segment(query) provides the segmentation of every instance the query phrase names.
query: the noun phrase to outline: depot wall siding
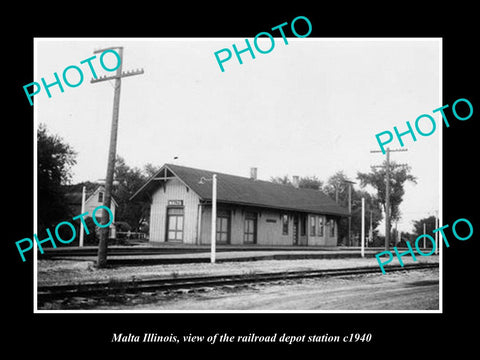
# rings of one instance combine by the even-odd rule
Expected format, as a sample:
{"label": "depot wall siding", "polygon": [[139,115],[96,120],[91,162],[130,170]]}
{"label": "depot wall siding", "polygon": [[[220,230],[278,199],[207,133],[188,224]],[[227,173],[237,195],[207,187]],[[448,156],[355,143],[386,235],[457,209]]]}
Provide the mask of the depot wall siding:
{"label": "depot wall siding", "polygon": [[158,188],[152,195],[152,200],[150,212],[150,241],[159,242],[165,242],[166,238],[166,216],[169,200],[182,200],[184,209],[183,230],[183,243],[188,244],[195,244],[197,239],[197,211],[199,203],[199,197],[178,179],[172,179],[167,181],[164,185]]}
{"label": "depot wall siding", "polygon": [[292,226],[291,221],[289,221],[289,231],[287,235],[283,235],[282,230],[282,213],[275,211],[262,211],[259,216],[257,220],[258,226],[258,239],[257,243],[261,245],[293,245],[293,237],[291,228]]}
{"label": "depot wall siding", "polygon": [[[337,244],[338,228],[337,221],[334,221],[333,224],[331,222],[327,222],[326,216],[320,215],[316,215],[310,214],[308,217],[308,227],[307,231],[308,241],[308,245],[319,246],[336,246]],[[323,231],[320,231],[319,228],[320,223],[318,222],[321,218],[323,221]],[[311,228],[313,220],[315,223],[315,232],[312,236]],[[333,237],[331,234],[331,225],[335,228]]]}
{"label": "depot wall siding", "polygon": [[[239,207],[226,208],[230,215],[230,238],[229,244],[236,245],[240,245],[245,244],[245,218],[247,212],[253,212],[257,214],[257,229],[256,244],[261,245],[283,245],[288,246],[293,244],[293,222],[289,220],[288,230],[288,234],[283,235],[282,220],[282,215],[285,213],[272,210],[254,209],[250,209]],[[211,234],[211,206],[202,207],[200,244],[210,244]]]}
{"label": "depot wall siding", "polygon": [[[330,232],[328,231],[325,241],[325,245],[328,246],[335,246],[337,245],[338,233],[338,222],[336,221],[333,223],[334,229],[335,227],[334,236],[329,236]],[[326,226],[326,229],[329,229],[329,226]]]}
{"label": "depot wall siding", "polygon": [[[223,210],[229,211],[230,219],[230,235],[229,244],[235,245],[239,245],[243,244],[244,228],[244,221],[243,210],[236,208],[228,208]],[[202,207],[201,225],[201,229],[200,244],[210,244],[211,236],[211,217],[212,211],[211,206]]]}
{"label": "depot wall siding", "polygon": [[231,230],[231,240],[232,238],[231,244],[240,245],[244,243],[244,231],[245,223],[244,225],[245,217],[245,211],[239,208],[235,208],[231,210],[231,217],[232,221]]}
{"label": "depot wall siding", "polygon": [[201,215],[201,230],[200,235],[199,244],[210,244],[211,230],[211,208],[209,207],[202,206]]}
{"label": "depot wall siding", "polygon": [[[335,230],[334,236],[330,236],[330,223],[325,215],[311,214],[302,214],[279,210],[256,208],[234,204],[218,204],[217,209],[230,217],[228,245],[245,245],[245,220],[247,213],[256,213],[257,225],[256,244],[263,245],[293,246],[293,223],[295,217],[307,217],[306,226],[305,236],[298,231],[298,246],[337,246],[337,221],[334,222]],[[150,241],[157,242],[166,242],[167,210],[170,200],[182,200],[184,212],[183,225],[183,244],[210,244],[211,234],[211,205],[200,204],[200,197],[178,179],[171,179],[152,193],[152,200],[150,212]],[[283,214],[288,215],[288,234],[283,234]],[[323,218],[323,234],[319,232],[318,218]],[[315,234],[311,235],[311,222],[314,218],[316,222]]]}
{"label": "depot wall siding", "polygon": [[[307,231],[308,239],[308,245],[319,246],[323,246],[327,245],[327,227],[325,226],[326,222],[325,216],[317,215],[308,215],[308,227]],[[315,223],[315,235],[311,234],[312,221],[316,222]],[[320,230],[320,223],[319,219],[323,221],[323,228],[324,229]]]}

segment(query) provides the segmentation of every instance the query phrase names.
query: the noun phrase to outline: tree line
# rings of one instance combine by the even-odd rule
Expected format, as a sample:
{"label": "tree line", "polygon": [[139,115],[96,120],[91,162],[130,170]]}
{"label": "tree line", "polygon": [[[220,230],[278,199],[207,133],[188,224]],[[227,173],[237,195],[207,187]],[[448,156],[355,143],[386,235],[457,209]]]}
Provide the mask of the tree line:
{"label": "tree line", "polygon": [[[40,124],[37,136],[37,162],[38,206],[37,210],[39,234],[41,230],[55,225],[66,218],[78,215],[68,205],[67,194],[81,192],[84,185],[87,192],[93,192],[100,184],[88,181],[71,185],[72,169],[76,162],[77,152],[58,135],[49,133],[45,125]],[[298,187],[309,188],[324,192],[341,206],[349,209],[349,186],[351,185],[351,206],[352,212],[349,237],[349,218],[342,218],[338,223],[340,245],[358,245],[361,225],[361,198],[365,197],[366,211],[366,232],[367,236],[372,223],[373,246],[383,246],[382,240],[378,235],[378,226],[382,220],[386,204],[385,167],[372,168],[370,172],[357,172],[356,184],[352,184],[343,171],[338,171],[324,181],[315,176],[300,177]],[[115,218],[121,230],[142,231],[148,232],[149,204],[145,202],[129,202],[130,197],[152,176],[160,170],[160,166],[147,164],[141,168],[128,166],[122,157],[117,156],[114,177],[116,183],[111,194],[117,203]],[[401,218],[400,206],[404,193],[404,184],[408,181],[416,183],[416,179],[410,172],[410,168],[397,166],[391,161],[390,179],[391,177],[390,210],[392,224]],[[288,175],[271,177],[271,182],[294,186]],[[371,193],[365,189],[370,185],[375,191]]]}
{"label": "tree line", "polygon": [[[371,240],[369,246],[384,246],[384,237],[379,236],[378,226],[383,219],[386,208],[386,160],[380,168],[372,168],[370,172],[357,172],[356,181],[354,184],[341,169],[324,181],[315,176],[299,177],[298,187],[302,188],[309,188],[322,191],[341,206],[348,209],[351,205],[351,218],[349,225],[349,218],[341,218],[338,225],[338,245],[360,245],[361,227],[361,199],[365,197],[366,237]],[[390,161],[390,205],[391,223],[400,220],[401,216],[400,206],[405,193],[404,184],[408,181],[416,184],[416,178],[411,173],[410,166],[397,167],[395,162]],[[272,182],[294,186],[288,175],[278,177],[271,177]],[[374,194],[364,190],[368,185],[374,189]],[[349,199],[349,191],[351,191],[351,199]],[[393,231],[390,226],[390,233]]]}
{"label": "tree line", "polygon": [[[87,194],[93,193],[100,184],[95,182],[88,181],[72,184],[72,169],[76,162],[77,152],[59,136],[50,133],[44,124],[40,124],[37,134],[37,221],[38,227],[37,232],[40,238],[47,228],[53,228],[60,222],[68,218],[79,215],[79,210],[71,205],[71,194],[81,194],[84,185]],[[145,203],[133,203],[128,200],[147,180],[161,168],[147,163],[142,169],[128,166],[122,157],[117,156],[114,177],[116,184],[113,188],[112,195],[118,205],[116,209],[115,220],[119,230],[137,231],[142,230],[148,232],[147,224],[149,213],[149,206]],[[93,244],[98,241],[95,232],[85,237],[85,244]],[[91,229],[92,220],[87,218],[86,223]],[[78,244],[78,238],[70,244],[73,245]]]}

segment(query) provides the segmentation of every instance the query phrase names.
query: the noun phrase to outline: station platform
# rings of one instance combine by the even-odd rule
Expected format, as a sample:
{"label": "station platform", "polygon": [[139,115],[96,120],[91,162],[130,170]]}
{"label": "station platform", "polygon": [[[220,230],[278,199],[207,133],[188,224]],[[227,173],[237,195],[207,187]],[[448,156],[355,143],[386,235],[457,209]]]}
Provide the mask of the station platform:
{"label": "station platform", "polygon": [[[240,246],[234,245],[216,245],[216,262],[254,261],[265,260],[325,259],[352,258],[361,258],[361,247],[278,246],[244,245]],[[205,263],[210,262],[211,250],[209,245],[200,245],[166,244],[152,246],[148,245],[122,246],[110,246],[107,255],[107,264],[114,266],[126,266],[172,264]],[[64,260],[87,261],[97,261],[97,246],[88,247],[67,247],[52,249],[45,249],[44,254],[38,253],[38,260]],[[384,248],[365,248],[365,257],[371,257],[380,252],[384,251]]]}

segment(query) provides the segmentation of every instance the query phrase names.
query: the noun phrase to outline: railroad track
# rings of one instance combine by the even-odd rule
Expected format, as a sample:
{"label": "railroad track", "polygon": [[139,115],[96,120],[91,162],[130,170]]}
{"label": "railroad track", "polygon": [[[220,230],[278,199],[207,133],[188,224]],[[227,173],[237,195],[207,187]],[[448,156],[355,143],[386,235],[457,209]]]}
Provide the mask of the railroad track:
{"label": "railroad track", "polygon": [[[41,304],[53,300],[74,297],[93,297],[111,294],[112,293],[129,293],[159,291],[167,291],[179,289],[190,289],[206,287],[219,287],[231,285],[236,285],[271,282],[275,281],[312,278],[316,278],[336,276],[346,276],[359,275],[371,273],[377,273],[382,276],[379,267],[364,267],[337,269],[299,271],[257,274],[201,276],[197,277],[160,278],[156,279],[134,279],[126,281],[116,281],[61,285],[39,286],[37,290],[38,303]],[[436,268],[440,265],[437,263],[427,263],[423,264],[413,264],[402,267],[398,265],[386,266],[385,271],[390,272]]]}

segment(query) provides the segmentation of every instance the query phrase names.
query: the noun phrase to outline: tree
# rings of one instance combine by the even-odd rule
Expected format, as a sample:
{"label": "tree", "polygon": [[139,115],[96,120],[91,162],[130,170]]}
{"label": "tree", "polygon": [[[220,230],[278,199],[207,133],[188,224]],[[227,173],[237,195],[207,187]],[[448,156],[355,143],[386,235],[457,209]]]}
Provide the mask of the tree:
{"label": "tree", "polygon": [[157,166],[150,164],[152,163],[148,163],[144,166],[143,171],[143,172],[147,178],[149,178],[156,174],[160,171],[161,167],[162,166]]}
{"label": "tree", "polygon": [[307,188],[321,191],[323,187],[323,182],[314,175],[314,176],[301,177],[299,180],[299,188]]}
{"label": "tree", "polygon": [[[352,188],[351,193],[351,207],[352,211],[351,216],[351,233],[353,241],[349,241],[348,226],[348,218],[341,218],[338,223],[338,242],[345,244],[359,243],[361,234],[361,198],[365,197],[365,206],[366,226],[367,236],[370,223],[370,215],[372,215],[372,230],[375,231],[383,217],[381,209],[379,205],[377,197],[365,191],[355,189],[355,185],[351,184]],[[342,170],[329,177],[324,187],[324,192],[328,195],[341,206],[348,209],[349,205],[348,190],[349,186],[348,181],[350,181]]]}
{"label": "tree", "polygon": [[340,170],[333,175],[329,177],[323,189],[326,194],[330,196],[334,200],[341,206],[348,208],[348,183],[345,181],[349,181],[344,172]]}
{"label": "tree", "polygon": [[[410,167],[406,166],[398,166],[395,162],[391,161],[390,164],[390,215],[391,223],[397,221],[401,218],[400,205],[403,200],[403,196],[405,192],[404,187],[405,182],[409,181],[416,184],[416,177],[410,174]],[[362,188],[368,185],[372,186],[377,191],[377,199],[381,204],[385,212],[386,208],[386,161],[384,161],[383,166],[378,169],[373,167],[370,173],[357,172],[357,178],[360,182]],[[387,231],[391,232],[391,224],[390,227]]]}
{"label": "tree", "polygon": [[[423,234],[424,232],[424,223],[425,225],[425,233],[431,235],[433,234],[433,230],[437,229],[436,222],[436,217],[434,216],[431,216],[417,220],[412,221],[413,225],[413,241],[415,241],[417,237]],[[428,247],[432,247],[432,244],[430,240],[427,240],[426,243]],[[423,241],[419,243],[423,245]]]}
{"label": "tree", "polygon": [[[316,176],[303,177],[299,179],[299,188],[309,188],[322,191],[344,208],[348,208],[348,185],[347,181],[349,180],[343,171],[338,171],[330,177],[325,183]],[[366,210],[366,224],[368,232],[370,221],[370,209],[372,214],[373,231],[377,227],[382,219],[382,211],[377,198],[365,191],[355,190],[352,184],[352,208],[351,233],[355,239],[359,240],[361,235],[361,198],[365,196]],[[351,244],[348,240],[348,218],[344,217],[338,220],[338,243]],[[293,186],[287,174],[282,177],[272,177],[271,182]]]}
{"label": "tree", "polygon": [[70,183],[71,179],[71,167],[76,164],[76,153],[71,146],[64,142],[62,138],[57,135],[49,134],[45,124],[40,124],[37,134],[37,181],[38,189],[37,195],[38,232],[40,233],[47,228],[54,226],[58,223],[71,215],[64,197],[64,193],[62,186]]}
{"label": "tree", "polygon": [[134,203],[130,201],[131,196],[144,184],[148,177],[137,167],[132,168],[128,166],[123,158],[117,155],[116,161],[114,177],[118,184],[113,187],[113,195],[118,205],[116,212],[116,219],[119,221],[126,221],[134,230],[138,230],[141,225],[148,217],[148,204],[143,202],[136,202]]}
{"label": "tree", "polygon": [[[323,182],[314,175],[314,176],[299,177],[299,188],[306,188],[318,190],[322,190],[323,184]],[[283,177],[271,177],[270,181],[277,184],[281,184],[293,186],[293,182],[289,179],[288,175],[284,175]]]}
{"label": "tree", "polygon": [[79,183],[68,185],[63,186],[65,194],[66,193],[81,193],[84,186],[85,186],[87,194],[89,193],[93,193],[99,185],[97,182],[85,181]]}
{"label": "tree", "polygon": [[[383,218],[382,209],[377,197],[363,190],[356,190],[353,186],[352,191],[352,211],[351,230],[352,236],[360,242],[361,232],[361,201],[362,197],[365,198],[365,234],[367,239],[370,226],[370,217],[372,217],[372,235],[376,234],[376,229],[382,220]],[[346,235],[348,233],[348,229],[344,229]]]}
{"label": "tree", "polygon": [[279,176],[275,177],[271,177],[270,181],[277,184],[289,185],[293,186],[287,174],[282,177]]}

